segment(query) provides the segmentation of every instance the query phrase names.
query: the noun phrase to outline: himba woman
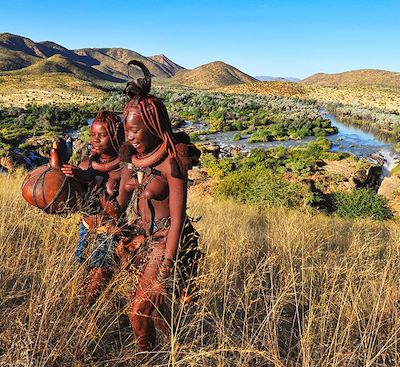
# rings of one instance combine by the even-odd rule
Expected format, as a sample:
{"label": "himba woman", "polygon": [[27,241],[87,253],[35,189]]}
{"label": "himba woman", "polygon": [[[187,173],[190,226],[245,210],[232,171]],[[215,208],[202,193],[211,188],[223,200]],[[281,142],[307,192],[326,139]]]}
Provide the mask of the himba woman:
{"label": "himba woman", "polygon": [[[82,201],[83,218],[80,227],[80,239],[75,254],[79,262],[84,262],[87,266],[87,276],[83,298],[84,304],[88,306],[95,300],[105,282],[110,275],[114,264],[115,247],[117,240],[114,235],[116,222],[119,214],[117,199],[120,171],[119,149],[124,141],[123,125],[119,116],[111,112],[102,111],[97,114],[90,128],[90,143],[92,147],[90,157],[86,158],[77,166],[66,164],[61,169],[66,176],[74,178],[87,187],[87,193]],[[85,254],[89,249],[90,255],[86,262]]]}
{"label": "himba woman", "polygon": [[168,336],[170,324],[169,310],[166,305],[168,291],[172,288],[181,291],[181,298],[190,299],[190,280],[196,271],[196,260],[202,255],[197,246],[197,234],[187,219],[186,206],[188,178],[187,173],[192,166],[197,164],[201,153],[189,140],[187,134],[175,134],[172,129],[166,108],[161,100],[148,94],[150,90],[150,73],[144,65],[135,60],[129,63],[138,65],[145,74],[145,78],[135,80],[128,83],[125,92],[130,98],[124,109],[123,113],[126,142],[120,151],[122,170],[118,201],[124,209],[128,226],[127,239],[119,244],[119,254],[130,256],[137,278],[130,313],[130,321],[135,332],[138,349],[143,352],[153,350],[156,338],[155,324]]}

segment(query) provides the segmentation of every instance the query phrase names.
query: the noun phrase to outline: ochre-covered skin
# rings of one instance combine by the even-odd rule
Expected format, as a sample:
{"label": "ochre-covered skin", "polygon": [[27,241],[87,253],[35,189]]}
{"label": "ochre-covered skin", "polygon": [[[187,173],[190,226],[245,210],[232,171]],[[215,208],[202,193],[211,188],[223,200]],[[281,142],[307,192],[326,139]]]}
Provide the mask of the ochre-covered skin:
{"label": "ochre-covered skin", "polygon": [[[156,339],[155,324],[168,336],[170,327],[170,312],[166,305],[168,284],[171,280],[174,262],[177,256],[178,246],[186,218],[187,180],[186,162],[180,159],[178,152],[179,144],[173,131],[165,107],[160,100],[150,96],[143,98],[138,102],[133,99],[124,108],[124,127],[126,140],[133,148],[133,155],[128,164],[122,171],[118,200],[122,208],[126,210],[126,219],[136,232],[139,231],[143,234],[136,235],[121,246],[120,250],[123,256],[124,251],[134,253],[134,266],[140,269],[138,284],[134,291],[130,313],[130,320],[136,335],[137,344],[140,351],[149,351],[154,348]],[[160,222],[169,223],[162,225],[158,230],[151,232],[151,228]],[[140,248],[144,248],[145,255],[140,256]]]}
{"label": "ochre-covered skin", "polygon": [[[85,185],[92,196],[96,197],[96,202],[99,208],[93,208],[98,214],[88,215],[83,217],[83,222],[92,233],[106,233],[110,235],[117,231],[115,224],[120,214],[120,209],[115,199],[120,181],[120,175],[118,150],[123,141],[123,129],[119,117],[110,112],[104,111],[98,114],[91,125],[90,134],[90,142],[92,146],[92,154],[90,158],[84,160],[77,166],[64,164],[61,170],[65,175],[78,181]],[[109,278],[112,272],[112,268],[99,267],[89,268],[89,272],[85,286],[85,293],[83,299],[84,303],[88,306],[93,303],[98,296],[102,287]]]}

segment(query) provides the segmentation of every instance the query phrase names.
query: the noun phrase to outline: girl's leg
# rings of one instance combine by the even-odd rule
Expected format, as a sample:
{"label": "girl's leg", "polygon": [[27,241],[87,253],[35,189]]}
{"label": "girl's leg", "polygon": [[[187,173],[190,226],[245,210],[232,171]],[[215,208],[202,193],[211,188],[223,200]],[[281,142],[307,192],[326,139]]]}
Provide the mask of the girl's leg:
{"label": "girl's leg", "polygon": [[92,268],[89,273],[87,278],[87,282],[84,297],[83,302],[86,307],[90,306],[94,303],[106,281],[108,274],[107,268]]}
{"label": "girl's leg", "polygon": [[111,236],[106,234],[98,233],[96,239],[98,245],[92,253],[89,259],[89,273],[87,277],[84,299],[84,304],[88,306],[92,305],[99,295],[101,290],[109,279],[112,273],[113,259],[113,254],[115,242],[113,236]]}

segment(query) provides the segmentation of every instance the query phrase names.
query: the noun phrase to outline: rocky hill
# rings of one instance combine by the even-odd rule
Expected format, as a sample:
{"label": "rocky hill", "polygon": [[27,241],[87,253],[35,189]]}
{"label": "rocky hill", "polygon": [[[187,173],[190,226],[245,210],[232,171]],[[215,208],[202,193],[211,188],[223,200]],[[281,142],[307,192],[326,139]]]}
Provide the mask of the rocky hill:
{"label": "rocky hill", "polygon": [[[120,48],[89,48],[70,50],[52,41],[34,42],[28,38],[8,33],[0,33],[0,71],[4,76],[4,72],[14,71],[13,75],[17,73],[32,75],[36,73],[65,73],[87,81],[125,83],[128,77],[127,62],[133,59],[140,60],[147,66],[154,77],[162,79],[171,77],[179,70],[184,70],[184,68],[170,60],[164,55],[146,57],[134,51]],[[133,67],[130,71],[130,76],[137,78],[143,75],[139,68]]]}
{"label": "rocky hill", "polygon": [[80,79],[93,82],[102,82],[107,81],[109,82],[122,83],[126,80],[114,77],[95,69],[74,61],[58,54],[42,59],[27,67],[17,70],[10,71],[5,73],[0,73],[3,75],[36,75],[40,76],[44,74],[57,73],[65,73]]}
{"label": "rocky hill", "polygon": [[400,73],[382,70],[370,69],[360,69],[362,70],[357,70],[334,74],[317,73],[305,79],[301,82],[302,84],[326,87],[341,87],[364,86],[389,87],[400,88]]}
{"label": "rocky hill", "polygon": [[171,83],[191,86],[201,88],[211,88],[224,87],[222,86],[252,82],[258,81],[250,75],[244,73],[236,68],[230,65],[220,61],[216,61],[198,67],[192,70],[182,71],[179,72],[171,79]]}

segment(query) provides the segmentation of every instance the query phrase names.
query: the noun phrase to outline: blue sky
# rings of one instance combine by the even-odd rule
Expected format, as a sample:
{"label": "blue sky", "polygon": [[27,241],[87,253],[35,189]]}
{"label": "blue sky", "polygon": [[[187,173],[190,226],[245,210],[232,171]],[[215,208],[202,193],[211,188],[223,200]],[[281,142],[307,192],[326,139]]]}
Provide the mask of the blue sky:
{"label": "blue sky", "polygon": [[0,32],[8,32],[25,36],[35,41],[51,40],[68,48],[99,47],[125,47],[146,56],[163,53],[169,58],[187,68],[193,68],[209,62],[220,60],[230,64],[251,75],[293,76],[303,78],[318,72],[332,73],[365,68],[370,68],[400,71],[400,1],[389,0],[305,1],[266,0],[230,1],[221,0],[183,1],[138,0],[112,1],[24,1],[14,0],[1,2],[2,17],[0,24]]}

